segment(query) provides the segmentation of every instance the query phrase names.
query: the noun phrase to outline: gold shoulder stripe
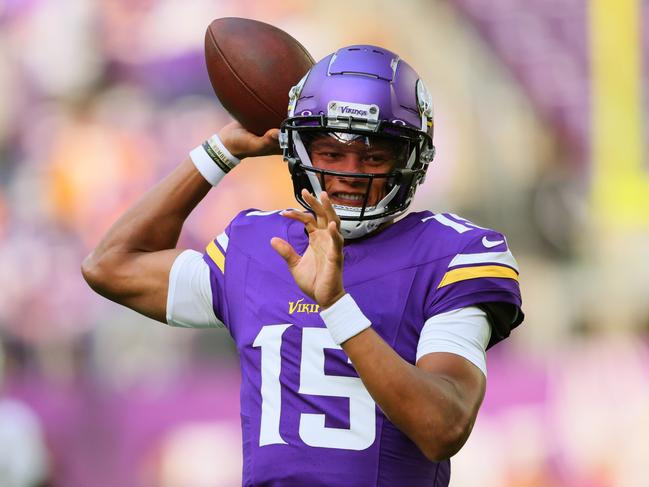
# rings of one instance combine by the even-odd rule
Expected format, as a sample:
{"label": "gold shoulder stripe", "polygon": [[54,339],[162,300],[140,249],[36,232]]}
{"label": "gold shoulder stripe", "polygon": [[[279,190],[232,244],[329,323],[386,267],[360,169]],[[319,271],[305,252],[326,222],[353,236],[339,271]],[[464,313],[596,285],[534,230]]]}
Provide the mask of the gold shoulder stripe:
{"label": "gold shoulder stripe", "polygon": [[207,253],[209,256],[218,267],[223,274],[224,272],[225,260],[225,256],[213,240],[206,248]]}
{"label": "gold shoulder stripe", "polygon": [[438,289],[451,284],[462,281],[471,279],[491,277],[513,279],[518,281],[518,274],[512,269],[508,267],[495,265],[489,265],[487,266],[478,266],[455,269],[448,271],[444,276],[438,287]]}

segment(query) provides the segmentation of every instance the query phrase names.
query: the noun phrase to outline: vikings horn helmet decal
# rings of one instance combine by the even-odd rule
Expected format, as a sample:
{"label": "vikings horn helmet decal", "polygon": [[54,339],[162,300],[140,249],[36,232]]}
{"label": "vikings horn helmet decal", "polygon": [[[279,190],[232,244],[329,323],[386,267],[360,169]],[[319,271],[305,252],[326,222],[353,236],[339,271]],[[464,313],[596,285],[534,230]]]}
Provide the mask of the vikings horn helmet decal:
{"label": "vikings horn helmet decal", "polygon": [[[385,49],[369,45],[356,45],[343,48],[319,61],[289,93],[288,117],[281,126],[280,142],[293,179],[295,196],[303,207],[310,209],[300,194],[303,188],[317,196],[323,191],[329,178],[347,178],[366,192],[355,205],[333,204],[341,220],[341,230],[345,239],[355,239],[369,234],[385,222],[405,213],[413,198],[417,186],[423,182],[427,168],[434,156],[433,136],[433,114],[431,97],[423,82],[412,68],[395,54]],[[360,142],[369,146],[377,140],[394,148],[395,163],[389,173],[349,173],[313,166],[309,148],[314,138],[329,136],[342,143]],[[379,202],[369,201],[370,187],[385,184]]]}

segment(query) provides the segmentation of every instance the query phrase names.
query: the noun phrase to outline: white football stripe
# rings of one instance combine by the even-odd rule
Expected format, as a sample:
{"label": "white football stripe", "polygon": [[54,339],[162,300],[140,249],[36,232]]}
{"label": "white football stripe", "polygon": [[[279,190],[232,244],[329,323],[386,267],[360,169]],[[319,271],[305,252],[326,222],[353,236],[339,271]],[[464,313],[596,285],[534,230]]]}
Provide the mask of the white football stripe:
{"label": "white football stripe", "polygon": [[485,264],[494,263],[503,264],[513,268],[518,272],[519,270],[518,265],[514,257],[508,249],[506,252],[491,252],[472,254],[457,254],[453,260],[449,264],[449,268],[460,265],[475,264]]}
{"label": "white football stripe", "polygon": [[228,246],[229,241],[229,237],[224,233],[219,234],[216,239],[217,241],[224,251],[226,251]]}

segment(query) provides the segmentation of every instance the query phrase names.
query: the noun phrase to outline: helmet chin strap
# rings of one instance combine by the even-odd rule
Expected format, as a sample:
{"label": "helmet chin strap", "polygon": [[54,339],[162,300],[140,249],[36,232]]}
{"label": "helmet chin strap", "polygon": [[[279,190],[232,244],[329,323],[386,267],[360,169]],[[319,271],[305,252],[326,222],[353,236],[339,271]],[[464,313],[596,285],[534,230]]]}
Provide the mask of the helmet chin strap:
{"label": "helmet chin strap", "polygon": [[351,220],[342,220],[340,226],[340,232],[345,240],[352,240],[364,237],[375,231],[380,227],[389,222],[392,222],[398,219],[405,214],[406,210],[402,212],[381,218],[370,220],[357,221]]}
{"label": "helmet chin strap", "polygon": [[357,221],[345,220],[341,221],[340,230],[342,235],[345,240],[351,240],[363,237],[374,231],[383,223],[389,219],[389,218],[384,219]]}

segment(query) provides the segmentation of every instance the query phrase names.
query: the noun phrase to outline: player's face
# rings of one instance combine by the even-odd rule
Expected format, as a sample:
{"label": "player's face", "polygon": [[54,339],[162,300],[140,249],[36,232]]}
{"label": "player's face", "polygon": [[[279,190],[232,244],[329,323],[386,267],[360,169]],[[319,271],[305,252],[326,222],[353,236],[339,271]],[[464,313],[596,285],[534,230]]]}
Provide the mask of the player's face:
{"label": "player's face", "polygon": [[[387,174],[397,167],[402,165],[405,158],[405,151],[395,147],[394,143],[384,139],[368,137],[359,137],[349,141],[327,135],[317,136],[310,145],[310,156],[312,164],[315,168],[341,172],[372,174]],[[339,176],[325,176],[324,181],[324,188],[333,203],[339,205],[357,207],[362,206],[369,186],[368,206],[375,206],[387,193],[387,178],[376,178],[370,183],[367,178],[359,178]]]}

